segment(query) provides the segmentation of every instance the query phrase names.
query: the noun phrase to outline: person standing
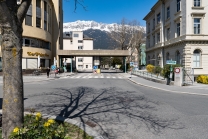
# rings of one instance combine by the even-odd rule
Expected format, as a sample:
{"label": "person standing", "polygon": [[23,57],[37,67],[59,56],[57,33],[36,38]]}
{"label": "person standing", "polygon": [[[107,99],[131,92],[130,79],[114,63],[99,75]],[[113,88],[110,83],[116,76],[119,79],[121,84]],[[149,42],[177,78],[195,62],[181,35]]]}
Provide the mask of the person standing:
{"label": "person standing", "polygon": [[51,68],[47,67],[47,78],[49,78],[50,69]]}

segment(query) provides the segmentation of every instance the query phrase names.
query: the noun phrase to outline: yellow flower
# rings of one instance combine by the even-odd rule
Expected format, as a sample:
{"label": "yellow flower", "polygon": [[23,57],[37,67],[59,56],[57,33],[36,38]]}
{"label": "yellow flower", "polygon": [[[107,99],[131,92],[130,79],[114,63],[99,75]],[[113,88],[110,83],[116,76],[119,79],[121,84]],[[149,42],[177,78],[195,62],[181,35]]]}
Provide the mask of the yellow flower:
{"label": "yellow flower", "polygon": [[20,130],[19,129],[17,126],[16,128],[14,128],[13,132],[16,133]]}
{"label": "yellow flower", "polygon": [[40,118],[42,116],[40,112],[39,111],[36,115],[36,117]]}
{"label": "yellow flower", "polygon": [[50,119],[49,118],[48,123],[52,124],[56,122],[52,119]]}
{"label": "yellow flower", "polygon": [[45,122],[44,125],[44,127],[46,127],[50,126],[51,123],[47,122]]}
{"label": "yellow flower", "polygon": [[35,117],[36,119],[37,122],[39,119],[39,117]]}

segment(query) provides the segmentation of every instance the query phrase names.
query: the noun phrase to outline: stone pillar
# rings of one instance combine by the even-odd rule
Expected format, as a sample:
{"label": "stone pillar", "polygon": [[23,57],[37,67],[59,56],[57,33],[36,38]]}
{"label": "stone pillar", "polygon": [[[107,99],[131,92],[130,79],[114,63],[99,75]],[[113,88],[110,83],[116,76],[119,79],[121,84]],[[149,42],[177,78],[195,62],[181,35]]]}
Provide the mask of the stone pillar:
{"label": "stone pillar", "polygon": [[174,77],[174,85],[178,86],[182,86],[183,84],[183,68],[181,67],[175,67],[174,72],[175,76]]}

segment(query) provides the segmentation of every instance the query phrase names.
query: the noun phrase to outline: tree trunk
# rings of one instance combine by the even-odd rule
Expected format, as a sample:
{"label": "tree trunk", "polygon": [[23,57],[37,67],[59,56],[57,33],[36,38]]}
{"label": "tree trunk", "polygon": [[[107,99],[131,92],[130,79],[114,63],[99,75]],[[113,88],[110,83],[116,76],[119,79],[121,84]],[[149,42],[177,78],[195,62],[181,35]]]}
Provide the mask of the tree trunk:
{"label": "tree trunk", "polygon": [[11,22],[11,26],[8,27],[8,25],[3,26],[2,31],[2,44],[1,48],[2,52],[3,77],[3,105],[2,110],[3,108],[2,115],[2,137],[7,139],[10,134],[15,127],[21,127],[23,122],[23,113],[24,109],[23,100],[23,88],[22,67],[22,26],[17,20],[13,19],[13,25]]}

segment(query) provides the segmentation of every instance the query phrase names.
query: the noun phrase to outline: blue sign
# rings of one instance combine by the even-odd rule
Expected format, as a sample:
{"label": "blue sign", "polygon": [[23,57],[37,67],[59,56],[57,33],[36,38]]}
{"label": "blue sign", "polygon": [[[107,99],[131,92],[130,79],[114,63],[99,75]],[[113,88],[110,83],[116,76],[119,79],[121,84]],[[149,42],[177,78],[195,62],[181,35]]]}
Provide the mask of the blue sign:
{"label": "blue sign", "polygon": [[52,70],[55,70],[56,68],[55,64],[54,66],[53,64],[51,67]]}
{"label": "blue sign", "polygon": [[93,69],[98,69],[98,66],[93,66]]}
{"label": "blue sign", "polygon": [[134,62],[130,62],[130,66],[134,66]]}

